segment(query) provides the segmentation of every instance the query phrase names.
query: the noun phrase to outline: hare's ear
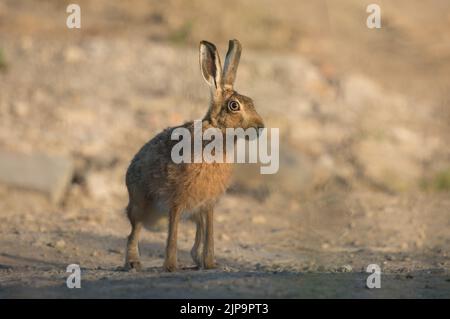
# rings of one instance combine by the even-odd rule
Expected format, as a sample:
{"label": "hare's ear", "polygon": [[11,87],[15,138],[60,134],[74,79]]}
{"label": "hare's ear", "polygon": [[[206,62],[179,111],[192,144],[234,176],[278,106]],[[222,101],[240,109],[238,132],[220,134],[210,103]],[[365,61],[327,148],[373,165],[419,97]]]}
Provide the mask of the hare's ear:
{"label": "hare's ear", "polygon": [[203,77],[205,80],[213,90],[221,89],[221,83],[222,71],[220,59],[218,52],[214,44],[207,41],[200,41],[200,65]]}
{"label": "hare's ear", "polygon": [[237,69],[238,67],[242,49],[241,45],[238,40],[234,39],[229,41],[229,46],[228,50],[224,64],[223,79],[225,87],[232,89],[233,85],[235,81]]}

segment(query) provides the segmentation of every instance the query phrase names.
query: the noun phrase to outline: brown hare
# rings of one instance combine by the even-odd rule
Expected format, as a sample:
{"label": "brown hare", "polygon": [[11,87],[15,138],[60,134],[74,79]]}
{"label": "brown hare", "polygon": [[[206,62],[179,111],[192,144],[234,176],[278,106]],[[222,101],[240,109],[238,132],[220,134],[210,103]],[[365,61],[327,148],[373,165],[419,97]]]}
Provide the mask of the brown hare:
{"label": "brown hare", "polygon": [[[198,267],[208,269],[214,267],[213,209],[217,200],[226,190],[230,181],[232,163],[175,163],[171,157],[171,149],[178,142],[171,139],[171,135],[176,126],[164,130],[144,145],[132,160],[126,174],[126,183],[129,195],[129,203],[126,210],[132,228],[127,244],[125,268],[141,270],[138,245],[139,235],[142,227],[156,221],[163,214],[168,214],[169,222],[165,261],[163,266],[166,271],[174,271],[177,267],[177,234],[180,217],[183,212],[189,212],[196,225],[195,242],[191,251],[191,256]],[[201,127],[203,131],[209,128],[216,128],[225,134],[226,128],[264,128],[263,120],[256,111],[251,98],[236,93],[233,88],[241,53],[241,46],[238,40],[230,40],[223,71],[218,52],[214,44],[202,40],[199,47],[201,72],[210,89],[211,96],[208,110],[201,123]],[[194,129],[194,122],[187,122],[177,128],[186,128],[192,133]]]}

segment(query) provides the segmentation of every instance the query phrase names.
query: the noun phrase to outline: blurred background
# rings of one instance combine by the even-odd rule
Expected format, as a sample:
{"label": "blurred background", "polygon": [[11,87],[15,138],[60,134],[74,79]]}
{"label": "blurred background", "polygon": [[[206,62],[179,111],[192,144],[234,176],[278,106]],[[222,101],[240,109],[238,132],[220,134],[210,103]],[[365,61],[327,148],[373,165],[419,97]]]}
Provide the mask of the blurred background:
{"label": "blurred background", "polygon": [[[114,267],[123,264],[124,243],[130,229],[122,211],[128,200],[123,176],[132,157],[147,140],[166,127],[204,116],[209,94],[198,69],[198,42],[205,39],[216,44],[224,60],[229,39],[237,38],[244,46],[235,89],[253,98],[268,127],[280,127],[280,172],[272,176],[260,175],[258,165],[239,165],[232,187],[216,209],[217,254],[228,267],[264,270],[318,271],[359,271],[374,261],[390,272],[425,269],[449,269],[450,231],[450,103],[450,3],[446,0],[421,1],[417,0],[376,1],[381,9],[381,29],[368,29],[366,6],[375,1],[325,1],[264,0],[234,1],[179,0],[75,1],[81,8],[81,29],[66,28],[66,6],[74,1],[41,0],[35,1],[0,0],[0,167],[0,264],[6,265],[11,283],[22,272],[14,267],[27,266],[30,273],[42,267],[75,262],[94,267]],[[150,267],[161,266],[164,250],[165,228],[164,224],[144,235],[143,260]],[[189,263],[189,251],[195,229],[188,224],[180,230],[181,262]]]}

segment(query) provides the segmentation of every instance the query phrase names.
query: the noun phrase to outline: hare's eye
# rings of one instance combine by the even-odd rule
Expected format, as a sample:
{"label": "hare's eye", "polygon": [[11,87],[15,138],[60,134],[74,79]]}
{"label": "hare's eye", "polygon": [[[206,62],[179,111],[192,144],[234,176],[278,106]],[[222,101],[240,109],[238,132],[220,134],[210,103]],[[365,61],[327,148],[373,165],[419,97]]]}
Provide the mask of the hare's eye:
{"label": "hare's eye", "polygon": [[235,112],[240,110],[240,106],[238,102],[233,100],[232,100],[228,102],[228,106],[229,110]]}

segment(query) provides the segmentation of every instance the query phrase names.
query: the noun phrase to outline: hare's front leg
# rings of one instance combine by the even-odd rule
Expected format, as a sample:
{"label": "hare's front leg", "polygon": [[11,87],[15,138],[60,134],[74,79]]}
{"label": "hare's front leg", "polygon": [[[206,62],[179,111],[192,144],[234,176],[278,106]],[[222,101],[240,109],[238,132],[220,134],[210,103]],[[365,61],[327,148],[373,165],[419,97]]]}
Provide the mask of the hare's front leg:
{"label": "hare's front leg", "polygon": [[165,270],[171,272],[176,270],[177,266],[177,238],[178,226],[181,213],[181,209],[175,207],[170,210],[169,215],[169,220],[168,235],[166,247],[166,254],[165,261],[163,267]]}
{"label": "hare's front leg", "polygon": [[128,237],[126,255],[125,268],[129,270],[134,269],[140,272],[141,268],[141,264],[139,258],[139,247],[138,249],[139,235],[142,227],[142,223],[137,221],[133,219],[130,219],[131,224],[132,228],[130,235]]}
{"label": "hare's front leg", "polygon": [[214,259],[214,242],[213,219],[213,206],[210,206],[205,209],[204,216],[206,223],[206,229],[204,241],[203,254],[203,265],[205,269],[209,269],[214,268],[215,264]]}

